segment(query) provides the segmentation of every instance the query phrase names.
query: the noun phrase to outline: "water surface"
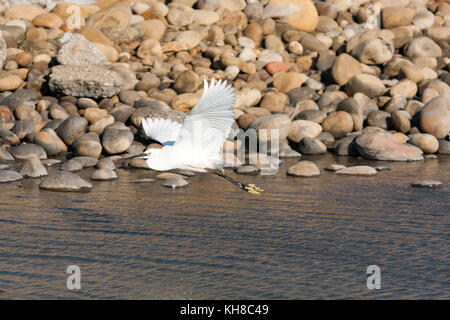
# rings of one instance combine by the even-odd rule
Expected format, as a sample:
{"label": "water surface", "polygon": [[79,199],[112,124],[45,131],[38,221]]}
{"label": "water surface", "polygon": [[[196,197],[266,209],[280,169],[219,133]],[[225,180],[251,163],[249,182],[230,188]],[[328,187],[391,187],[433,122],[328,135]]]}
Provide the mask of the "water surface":
{"label": "water surface", "polygon": [[[313,161],[322,169],[332,163],[382,165],[389,166],[393,170],[381,172],[376,177],[359,177],[341,176],[325,171],[317,178],[286,177],[286,169],[297,160],[287,160],[275,177],[231,175],[247,182],[254,182],[266,190],[262,198],[242,192],[221,178],[206,174],[191,177],[188,189],[174,190],[163,188],[160,182],[133,185],[132,180],[155,176],[152,171],[118,169],[119,180],[112,182],[94,182],[94,189],[89,193],[61,193],[38,190],[39,179],[29,179],[10,184],[0,184],[0,298],[17,298],[172,299],[293,299],[450,298],[450,255],[449,182],[450,158],[445,156],[420,162],[404,163],[377,162],[327,155],[305,158]],[[366,288],[367,266],[376,264],[381,268],[381,290],[372,291]],[[77,264],[81,269],[81,290],[68,290],[66,286],[66,267]],[[440,189],[412,188],[409,183],[419,179],[436,179],[445,183]],[[82,176],[88,179],[91,172],[87,170]]]}

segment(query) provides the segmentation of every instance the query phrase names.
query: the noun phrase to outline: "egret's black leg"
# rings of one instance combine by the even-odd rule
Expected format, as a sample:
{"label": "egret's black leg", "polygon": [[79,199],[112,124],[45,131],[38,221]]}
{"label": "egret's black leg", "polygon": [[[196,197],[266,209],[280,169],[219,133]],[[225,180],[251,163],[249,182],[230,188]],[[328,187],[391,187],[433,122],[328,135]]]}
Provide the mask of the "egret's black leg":
{"label": "egret's black leg", "polygon": [[219,170],[209,170],[209,172],[213,173],[219,176],[224,178],[233,184],[237,187],[247,192],[254,194],[260,195],[264,190],[260,188],[253,184],[248,184],[240,182],[234,179],[227,175],[223,172]]}

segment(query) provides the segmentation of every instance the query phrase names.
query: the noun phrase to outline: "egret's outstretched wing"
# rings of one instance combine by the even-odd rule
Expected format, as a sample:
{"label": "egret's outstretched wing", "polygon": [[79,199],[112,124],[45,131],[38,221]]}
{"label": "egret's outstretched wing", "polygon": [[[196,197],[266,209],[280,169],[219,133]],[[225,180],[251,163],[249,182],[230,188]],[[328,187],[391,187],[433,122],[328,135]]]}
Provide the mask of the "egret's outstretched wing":
{"label": "egret's outstretched wing", "polygon": [[209,86],[206,80],[204,82],[204,91],[202,96],[197,104],[186,117],[182,126],[179,137],[176,140],[176,146],[183,144],[184,148],[192,152],[196,152],[201,157],[207,156],[217,158],[225,140],[229,134],[234,120],[233,106],[235,105],[235,96],[233,88],[220,80],[216,84],[213,78]]}
{"label": "egret's outstretched wing", "polygon": [[167,119],[157,118],[147,118],[142,120],[142,124],[145,134],[150,138],[159,142],[163,145],[173,145],[180,132],[182,125],[181,123]]}

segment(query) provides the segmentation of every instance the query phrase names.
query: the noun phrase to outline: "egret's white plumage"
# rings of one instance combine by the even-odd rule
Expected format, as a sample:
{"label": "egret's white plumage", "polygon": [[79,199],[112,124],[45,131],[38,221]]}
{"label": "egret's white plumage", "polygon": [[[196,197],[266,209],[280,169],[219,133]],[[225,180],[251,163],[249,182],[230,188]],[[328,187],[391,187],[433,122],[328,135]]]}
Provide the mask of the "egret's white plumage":
{"label": "egret's white plumage", "polygon": [[142,120],[142,126],[146,135],[150,138],[159,142],[163,145],[168,142],[174,142],[177,138],[181,129],[182,125],[181,123],[167,119],[157,118],[147,118]]}
{"label": "egret's white plumage", "polygon": [[174,145],[167,145],[160,149],[151,149],[146,151],[147,164],[151,169],[163,171],[174,169],[185,169],[203,172],[207,169],[216,169],[222,161],[220,151],[231,129],[234,119],[233,107],[235,103],[235,96],[233,88],[220,80],[216,84],[213,78],[209,86],[205,79],[204,84],[204,93],[197,104],[186,117],[182,125],[176,122],[169,120],[154,119],[146,118],[142,123],[145,132],[149,137],[163,143],[175,140]]}

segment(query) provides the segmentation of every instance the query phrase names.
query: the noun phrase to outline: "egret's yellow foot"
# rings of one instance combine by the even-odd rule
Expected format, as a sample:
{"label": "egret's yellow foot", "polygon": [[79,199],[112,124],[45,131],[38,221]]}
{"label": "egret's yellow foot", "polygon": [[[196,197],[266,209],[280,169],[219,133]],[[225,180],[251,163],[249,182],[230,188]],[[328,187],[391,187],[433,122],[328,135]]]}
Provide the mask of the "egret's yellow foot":
{"label": "egret's yellow foot", "polygon": [[254,189],[254,190],[263,192],[264,191],[263,189],[258,187],[254,184],[248,184],[248,186]]}
{"label": "egret's yellow foot", "polygon": [[244,187],[244,190],[250,193],[257,195],[261,195],[261,192],[264,190],[260,188],[255,186],[254,184],[249,184]]}

